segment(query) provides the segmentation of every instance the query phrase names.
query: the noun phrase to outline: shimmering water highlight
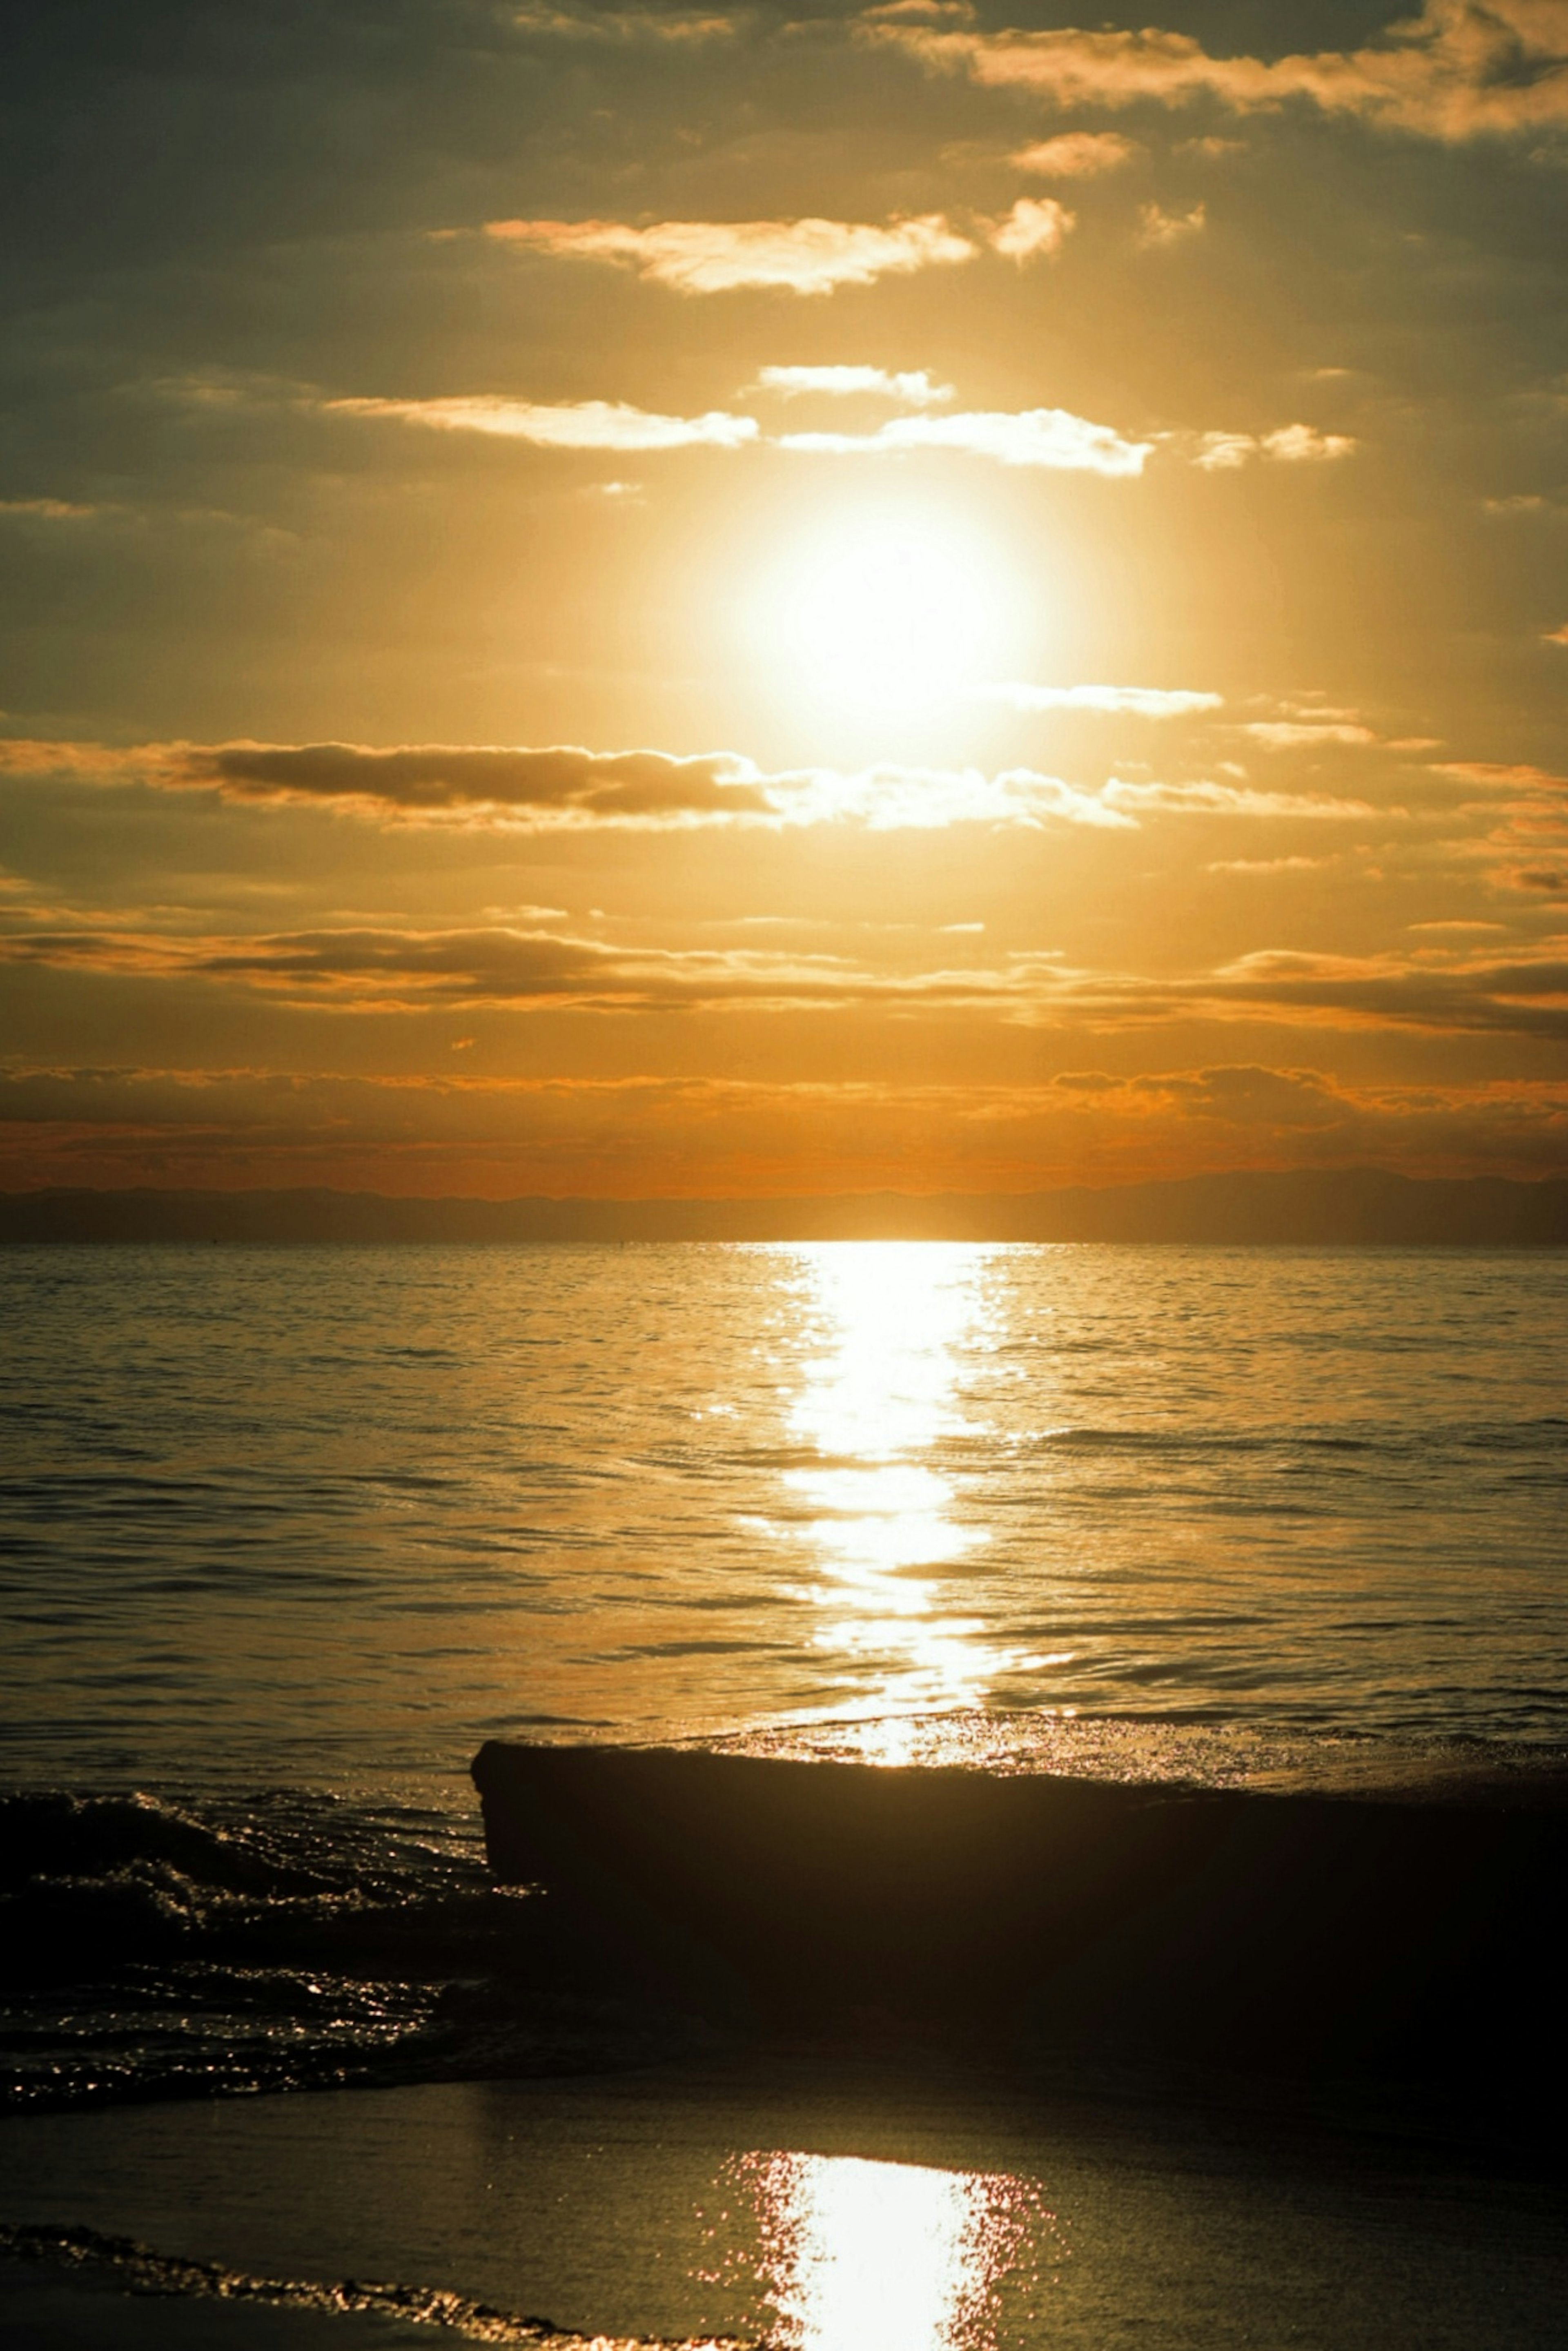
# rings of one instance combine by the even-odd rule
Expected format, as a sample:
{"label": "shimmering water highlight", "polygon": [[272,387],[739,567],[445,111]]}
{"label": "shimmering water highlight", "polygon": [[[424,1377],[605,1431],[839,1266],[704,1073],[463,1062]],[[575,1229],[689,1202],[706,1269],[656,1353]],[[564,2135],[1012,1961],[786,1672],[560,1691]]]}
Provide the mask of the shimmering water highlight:
{"label": "shimmering water highlight", "polygon": [[1568,1664],[1563,1500],[1568,1436],[1562,1372],[1568,1260],[1559,1254],[846,1244],[360,1249],[13,1249],[2,1254],[5,1749],[14,1778],[347,1782],[455,1771],[486,1734],[667,1737],[787,1720],[914,1720],[953,1708],[1397,1736],[1560,1737]]}

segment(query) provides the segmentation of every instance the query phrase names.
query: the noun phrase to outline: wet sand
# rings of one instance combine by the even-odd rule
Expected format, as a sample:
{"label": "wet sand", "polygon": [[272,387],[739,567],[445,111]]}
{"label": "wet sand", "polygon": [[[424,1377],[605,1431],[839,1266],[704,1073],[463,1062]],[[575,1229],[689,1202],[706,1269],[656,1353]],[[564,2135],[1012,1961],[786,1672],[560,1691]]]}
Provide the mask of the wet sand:
{"label": "wet sand", "polygon": [[[998,2346],[1311,2346],[1311,2351],[1521,2351],[1562,2343],[1568,2300],[1568,2192],[1482,2148],[1442,2143],[1369,2110],[1344,2126],[1285,2114],[1252,2089],[1211,2080],[1021,2075],[898,2053],[846,2059],[800,2049],[632,2074],[331,2093],[16,2119],[0,2126],[0,2217],[12,2223],[83,2226],[250,2279],[433,2286],[584,2338],[779,2340],[804,2351],[981,2351]],[[285,2346],[441,2340],[441,2329],[394,2316],[121,2294],[111,2272],[0,2262],[0,2340],[40,2351],[126,2351],[154,2343]]]}

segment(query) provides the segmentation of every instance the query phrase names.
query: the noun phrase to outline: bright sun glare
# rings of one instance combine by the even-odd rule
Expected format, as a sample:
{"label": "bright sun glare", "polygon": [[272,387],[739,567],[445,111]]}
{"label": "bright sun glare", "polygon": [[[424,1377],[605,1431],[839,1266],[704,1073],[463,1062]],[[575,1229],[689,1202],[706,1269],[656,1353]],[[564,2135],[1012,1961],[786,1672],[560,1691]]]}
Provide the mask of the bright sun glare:
{"label": "bright sun glare", "polygon": [[1009,2175],[943,2170],[908,2163],[761,2149],[732,2159],[723,2179],[727,2223],[741,2223],[730,2254],[736,2271],[752,2273],[776,2319],[769,2336],[791,2351],[974,2351],[997,2341],[1005,2304],[1016,2317],[1030,2307],[1047,2262],[1061,2259],[1056,2222],[1032,2181]]}
{"label": "bright sun glare", "polygon": [[780,1476],[789,1506],[761,1526],[810,1560],[829,1719],[864,1719],[876,1731],[859,1744],[883,1762],[907,1760],[909,1741],[899,1718],[982,1704],[990,1691],[1071,1662],[1070,1655],[986,1638],[982,1620],[965,1605],[966,1576],[955,1573],[984,1550],[990,1533],[966,1506],[968,1482],[959,1470],[971,1429],[964,1390],[986,1357],[989,1320],[988,1270],[998,1252],[983,1244],[802,1244],[796,1251],[800,1299],[816,1343],[790,1413],[792,1437],[810,1452]]}
{"label": "bright sun glare", "polygon": [[857,510],[800,533],[765,574],[752,617],[771,666],[784,668],[789,685],[832,700],[894,713],[927,708],[1016,666],[1023,599],[999,548],[947,515],[910,506]]}

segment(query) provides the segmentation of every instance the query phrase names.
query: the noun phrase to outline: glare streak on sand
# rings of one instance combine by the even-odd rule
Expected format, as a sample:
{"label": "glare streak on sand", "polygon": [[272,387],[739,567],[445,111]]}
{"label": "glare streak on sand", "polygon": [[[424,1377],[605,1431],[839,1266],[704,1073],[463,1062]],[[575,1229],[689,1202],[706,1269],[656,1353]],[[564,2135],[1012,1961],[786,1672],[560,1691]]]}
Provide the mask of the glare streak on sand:
{"label": "glare streak on sand", "polygon": [[[510,2313],[440,2288],[345,2281],[329,2283],[269,2279],[175,2255],[163,2254],[132,2240],[110,2237],[84,2227],[56,2228],[0,2224],[0,2257],[70,2268],[106,2270],[124,2287],[140,2294],[212,2298],[329,2315],[365,2314],[438,2326],[472,2342],[538,2346],[538,2351],[657,2351],[653,2338],[583,2335],[557,2327],[546,2318]],[[739,2351],[732,2338],[701,2337],[662,2347],[658,2351]]]}

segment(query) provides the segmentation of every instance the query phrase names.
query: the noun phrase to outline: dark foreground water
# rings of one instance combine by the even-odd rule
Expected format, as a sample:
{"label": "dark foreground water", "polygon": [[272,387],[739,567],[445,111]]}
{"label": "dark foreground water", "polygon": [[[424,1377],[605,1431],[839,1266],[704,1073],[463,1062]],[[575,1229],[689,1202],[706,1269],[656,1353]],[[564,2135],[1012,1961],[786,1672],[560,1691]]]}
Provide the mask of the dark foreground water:
{"label": "dark foreground water", "polygon": [[16,2002],[9,2088],[26,2101],[605,2062],[655,2029],[580,1973],[521,2024],[496,1970],[551,1972],[523,1898],[489,1891],[465,1767],[484,1737],[723,1741],[1223,1784],[1340,1773],[1369,1752],[1543,1761],[1565,1738],[1568,1254],[849,1245],[423,1249],[12,1249],[0,1254],[0,1955]]}

